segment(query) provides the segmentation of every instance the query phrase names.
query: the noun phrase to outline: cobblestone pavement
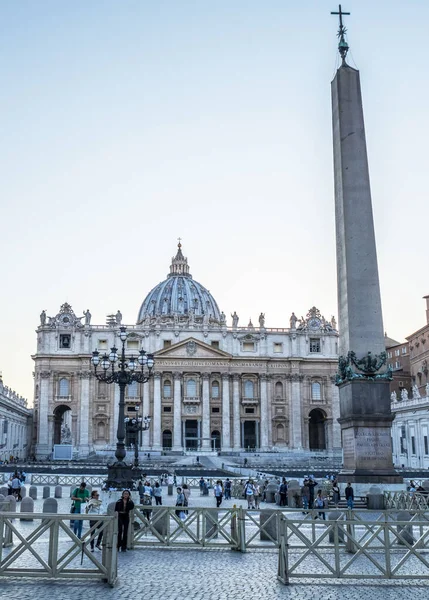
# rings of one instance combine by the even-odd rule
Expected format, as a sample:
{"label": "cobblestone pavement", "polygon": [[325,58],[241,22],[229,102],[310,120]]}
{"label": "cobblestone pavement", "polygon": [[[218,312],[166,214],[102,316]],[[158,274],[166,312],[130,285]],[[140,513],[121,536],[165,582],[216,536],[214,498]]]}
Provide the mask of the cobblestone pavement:
{"label": "cobblestone pavement", "polygon": [[156,550],[138,550],[119,555],[119,580],[113,589],[101,583],[75,580],[51,581],[7,579],[1,581],[0,596],[2,600],[16,595],[22,600],[33,600],[50,594],[55,596],[55,600],[66,600],[86,598],[95,594],[102,595],[103,600],[122,598],[141,600],[156,596],[168,600],[198,599],[240,600],[246,597],[246,589],[250,589],[254,598],[276,598],[305,599],[320,596],[325,600],[359,600],[364,593],[370,595],[371,600],[407,599],[412,595],[421,594],[424,598],[429,591],[429,584],[423,584],[415,581],[367,583],[353,580],[335,582],[304,580],[285,586],[276,579],[277,553],[273,551],[242,554],[226,551],[205,551],[160,549]]}
{"label": "cobblestone pavement", "polygon": [[[155,595],[165,599],[240,599],[247,597],[246,590],[250,588],[252,597],[304,599],[322,595],[324,600],[361,600],[362,594],[370,594],[371,600],[408,599],[410,595],[421,594],[424,598],[429,592],[429,581],[409,580],[391,582],[387,581],[293,579],[290,586],[285,586],[276,579],[278,553],[276,549],[250,551],[244,554],[228,550],[208,550],[152,548],[138,548],[118,556],[118,583],[113,589],[100,582],[80,580],[78,575],[72,580],[51,581],[47,580],[7,578],[0,580],[0,600],[16,595],[22,600],[40,598],[49,594],[55,596],[55,600],[75,600],[100,593],[104,600],[128,597],[134,600],[146,599]],[[192,490],[191,506],[215,506],[213,495],[200,497],[198,490]],[[58,513],[68,513],[70,505],[69,489],[66,485],[63,489],[64,498],[59,500]],[[232,500],[223,502],[222,508],[230,508],[234,504],[245,505],[244,500]],[[175,505],[175,496],[168,496],[164,487],[164,505]],[[35,503],[35,512],[41,512],[43,501],[39,498]],[[17,518],[15,522],[19,528],[24,527]],[[43,490],[39,487],[39,497]]]}

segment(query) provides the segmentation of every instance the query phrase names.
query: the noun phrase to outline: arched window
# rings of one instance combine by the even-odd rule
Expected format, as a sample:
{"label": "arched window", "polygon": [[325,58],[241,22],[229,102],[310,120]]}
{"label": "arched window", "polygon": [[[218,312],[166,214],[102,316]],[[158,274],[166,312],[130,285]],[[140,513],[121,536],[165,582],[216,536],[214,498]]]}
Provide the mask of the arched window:
{"label": "arched window", "polygon": [[170,380],[166,380],[165,379],[163,388],[164,392],[164,398],[171,398],[171,382]]}
{"label": "arched window", "polygon": [[135,381],[128,385],[128,397],[131,398],[137,398],[138,396],[138,389],[137,382]]}
{"label": "arched window", "polygon": [[311,387],[312,399],[313,400],[321,400],[321,384],[317,382],[313,382]]}
{"label": "arched window", "polygon": [[275,396],[279,398],[282,398],[283,396],[283,386],[282,382],[276,382],[275,387]]}
{"label": "arched window", "polygon": [[211,393],[212,398],[219,398],[220,393],[219,382],[217,381],[213,381],[212,384],[212,395]]}
{"label": "arched window", "polygon": [[188,397],[195,397],[197,394],[196,381],[193,379],[188,379],[187,382],[186,386],[187,394]]}
{"label": "arched window", "polygon": [[245,398],[250,398],[248,399],[254,398],[254,384],[252,381],[248,380],[246,380],[244,386],[244,394]]}
{"label": "arched window", "polygon": [[61,397],[65,397],[69,396],[69,380],[65,378],[61,378],[59,381],[59,396]]}
{"label": "arched window", "polygon": [[97,435],[98,439],[104,439],[105,437],[105,423],[103,422],[99,422],[97,426]]}

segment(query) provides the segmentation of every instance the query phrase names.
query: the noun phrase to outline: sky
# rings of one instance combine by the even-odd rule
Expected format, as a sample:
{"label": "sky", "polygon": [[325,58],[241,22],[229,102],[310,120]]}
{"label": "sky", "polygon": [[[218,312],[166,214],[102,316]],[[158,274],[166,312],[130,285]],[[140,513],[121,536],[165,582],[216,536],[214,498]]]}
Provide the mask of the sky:
{"label": "sky", "polygon": [[[237,311],[242,326],[264,311],[267,327],[288,327],[290,314],[304,315],[315,304],[328,319],[337,312],[330,83],[338,66],[337,39],[338,18],[330,15],[339,5],[325,0],[215,0],[114,0],[37,0],[0,0],[0,137],[0,199],[2,259],[0,365],[4,383],[33,402],[32,355],[36,348],[36,331],[43,308],[53,317],[67,301],[79,316],[89,307],[93,324],[103,324],[107,315],[121,309],[125,323],[134,324],[141,304],[149,291],[166,277],[180,235],[193,277],[209,289],[226,315]],[[360,70],[364,107],[385,331],[399,341],[425,324],[425,294],[429,294],[427,236],[428,46],[429,1],[351,0],[343,5],[350,47],[349,64]]]}

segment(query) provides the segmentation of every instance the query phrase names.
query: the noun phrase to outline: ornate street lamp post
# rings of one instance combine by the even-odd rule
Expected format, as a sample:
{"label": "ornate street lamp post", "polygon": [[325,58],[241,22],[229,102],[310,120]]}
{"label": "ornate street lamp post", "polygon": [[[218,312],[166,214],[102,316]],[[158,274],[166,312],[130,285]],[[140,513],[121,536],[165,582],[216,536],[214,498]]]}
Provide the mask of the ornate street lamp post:
{"label": "ornate street lamp post", "polygon": [[[126,426],[128,441],[129,445],[134,447],[134,466],[136,470],[139,466],[139,460],[138,456],[139,450],[139,433],[142,431],[146,431],[150,428],[151,417],[147,416],[143,418],[141,417],[131,418],[127,417],[124,419]],[[135,409],[138,410],[138,405]]]}
{"label": "ornate street lamp post", "polygon": [[[126,453],[125,444],[125,387],[133,382],[145,383],[150,379],[154,365],[154,359],[152,354],[148,354],[142,349],[137,357],[131,356],[127,358],[125,354],[125,344],[127,337],[126,327],[121,325],[119,337],[122,343],[122,351],[119,357],[117,348],[112,347],[109,354],[104,354],[101,358],[97,349],[93,353],[91,362],[94,367],[94,374],[97,380],[108,384],[115,383],[119,385],[120,393],[116,451],[115,452],[116,460],[113,464],[108,466],[108,478],[106,484],[107,488],[126,489],[132,489],[134,480],[139,476],[138,470],[125,462]],[[96,371],[101,366],[102,372]],[[137,467],[138,465],[138,454],[137,456]]]}

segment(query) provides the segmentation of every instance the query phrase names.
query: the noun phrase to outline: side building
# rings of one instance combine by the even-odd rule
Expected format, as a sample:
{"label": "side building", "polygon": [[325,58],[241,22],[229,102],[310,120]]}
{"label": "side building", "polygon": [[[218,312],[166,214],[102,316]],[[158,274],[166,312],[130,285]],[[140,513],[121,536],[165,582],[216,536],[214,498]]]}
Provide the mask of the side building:
{"label": "side building", "polygon": [[[394,464],[399,467],[424,468],[429,468],[429,380],[428,376],[429,348],[429,296],[425,296],[426,304],[426,325],[410,335],[406,337],[409,348],[409,356],[410,384],[397,393],[392,392],[391,401],[391,409],[395,416],[392,426],[392,441]],[[392,361],[396,358],[392,354]]]}
{"label": "side building", "polygon": [[[150,291],[140,308],[136,325],[128,325],[127,355],[136,355],[141,348],[155,355],[154,377],[145,385],[129,385],[126,394],[126,416],[151,415],[151,428],[142,434],[142,449],[146,451],[216,451],[237,453],[246,450],[270,451],[275,450],[341,450],[338,392],[334,382],[337,368],[338,338],[335,319],[327,321],[314,306],[300,320],[292,313],[288,328],[271,328],[266,326],[264,313],[260,313],[257,325],[239,326],[239,316],[233,312],[231,327],[208,290],[192,278],[180,244],[173,258],[167,278]],[[89,309],[79,318],[69,304],[64,304],[53,318],[42,312],[37,334],[37,352],[33,357],[35,364],[35,384],[34,399],[35,415],[34,444],[37,457],[51,453],[54,444],[71,442],[82,458],[92,452],[110,452],[115,448],[119,397],[118,386],[99,382],[92,376],[90,358],[94,348],[103,354],[113,346],[120,347],[119,328],[123,320],[120,311],[108,317],[106,325],[92,325]]]}
{"label": "side building", "polygon": [[32,425],[32,412],[27,406],[27,400],[5,385],[0,374],[0,460],[3,462],[12,458],[25,459],[29,454],[31,445]]}

